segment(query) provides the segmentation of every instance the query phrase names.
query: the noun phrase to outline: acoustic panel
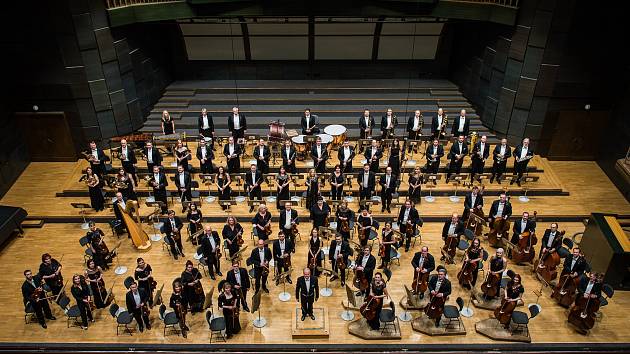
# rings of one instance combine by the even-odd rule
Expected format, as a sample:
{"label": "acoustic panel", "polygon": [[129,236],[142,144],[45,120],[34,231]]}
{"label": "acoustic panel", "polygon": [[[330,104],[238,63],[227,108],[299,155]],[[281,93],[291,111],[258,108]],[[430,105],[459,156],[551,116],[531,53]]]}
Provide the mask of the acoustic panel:
{"label": "acoustic panel", "polygon": [[119,135],[117,133],[113,112],[110,110],[105,110],[107,111],[97,112],[97,118],[99,125],[102,138],[108,138]]}
{"label": "acoustic panel", "polygon": [[81,50],[96,48],[96,40],[92,26],[91,18],[89,13],[81,13],[83,14],[74,15],[73,20],[75,28],[78,45]]}
{"label": "acoustic panel", "polygon": [[528,111],[519,109],[513,109],[511,115],[510,121],[509,122],[508,135],[523,137],[524,135],[528,117]]}
{"label": "acoustic panel", "polygon": [[107,85],[109,91],[114,91],[121,90],[122,88],[121,78],[119,70],[117,61],[114,61],[103,64],[103,71]]}
{"label": "acoustic panel", "polygon": [[100,141],[102,138],[101,132],[99,126],[95,125],[96,126],[83,126],[82,129],[82,135],[85,139],[87,142],[92,141]]}
{"label": "acoustic panel", "polygon": [[499,98],[493,129],[503,134],[507,133],[508,128],[515,96],[515,91],[505,88],[501,88]]}
{"label": "acoustic panel", "polygon": [[521,73],[522,66],[523,66],[522,62],[509,58],[506,65],[506,68],[503,82],[503,86],[509,89],[513,90],[517,90],[519,80]]}
{"label": "acoustic panel", "polygon": [[102,67],[97,49],[83,50],[81,54],[83,61],[87,80],[92,81],[102,79],[104,78]]}
{"label": "acoustic panel", "polygon": [[505,66],[507,61],[508,53],[510,45],[510,40],[502,37],[498,37],[496,45],[496,52],[494,57],[493,68],[502,72],[505,70]]}
{"label": "acoustic panel", "polygon": [[116,124],[118,134],[124,134],[128,133],[132,131],[132,127],[127,106],[127,101],[123,89],[118,91],[110,93],[110,99],[112,103],[112,110]]}
{"label": "acoustic panel", "polygon": [[136,87],[136,83],[134,77],[133,72],[127,72],[129,73],[122,74],[121,77],[122,86],[128,101],[129,101],[136,98],[137,96]]}
{"label": "acoustic panel", "polygon": [[392,23],[384,22],[382,26],[381,35],[441,35],[443,28],[443,23]]}
{"label": "acoustic panel", "polygon": [[120,73],[125,73],[132,70],[131,58],[129,54],[129,46],[126,39],[124,39],[114,42],[115,49]]}
{"label": "acoustic panel", "polygon": [[495,116],[496,116],[496,112],[498,105],[498,100],[492,97],[487,96],[485,101],[483,115],[481,115],[481,119],[485,126],[492,127],[494,126]]}
{"label": "acoustic panel", "polygon": [[85,68],[82,66],[75,66],[73,67],[64,67],[65,77],[67,82],[72,93],[73,98],[90,98],[90,92],[86,77]]}
{"label": "acoustic panel", "polygon": [[89,9],[88,4],[86,0],[69,0],[67,1],[68,7],[72,15],[76,15],[89,12]]}
{"label": "acoustic panel", "polygon": [[375,23],[337,23],[333,22],[329,23],[325,23],[317,22],[315,25],[315,35],[373,35],[374,33]]}
{"label": "acoustic panel", "polygon": [[137,49],[132,49],[130,52],[130,56],[133,69],[133,73],[136,80],[140,81],[144,80],[144,73],[142,65],[142,61],[144,60],[144,56],[141,50],[136,48]]}
{"label": "acoustic panel", "polygon": [[538,140],[542,138],[542,133],[543,127],[544,126],[540,125],[527,124],[525,128],[524,137],[527,137],[533,140]]}
{"label": "acoustic panel", "polygon": [[540,66],[540,71],[536,87],[535,94],[538,96],[553,96],[553,91],[558,73],[559,67],[558,65],[542,64]]}
{"label": "acoustic panel", "polygon": [[95,113],[93,104],[91,99],[87,98],[88,99],[76,99],[75,101],[80,120],[82,126],[94,126],[98,124]]}
{"label": "acoustic panel", "polygon": [[308,23],[248,23],[247,25],[249,36],[264,35],[285,35],[289,34],[294,35],[308,35]]}
{"label": "acoustic panel", "polygon": [[545,47],[552,21],[553,14],[550,12],[537,10],[535,15],[529,39],[529,45],[541,48]]}
{"label": "acoustic panel", "polygon": [[473,101],[477,101],[481,98],[479,95],[479,87],[480,77],[482,62],[481,58],[473,57],[471,64],[471,76],[470,80],[469,89],[471,92]]}
{"label": "acoustic panel", "polygon": [[501,72],[493,69],[491,75],[489,91],[489,95],[493,97],[499,97],[500,95],[500,91],[503,84],[504,76],[505,75]]}
{"label": "acoustic panel", "polygon": [[490,81],[493,61],[494,61],[494,57],[496,52],[495,50],[487,46],[484,50],[483,59],[483,64],[481,73],[481,77],[486,80]]}
{"label": "acoustic panel", "polygon": [[379,41],[378,60],[430,60],[435,59],[440,37],[438,36],[381,36]]}
{"label": "acoustic panel", "polygon": [[64,65],[68,67],[75,66],[79,66],[83,65],[81,54],[79,49],[77,40],[76,35],[72,34],[62,34],[60,33],[57,37],[57,43],[59,44],[59,48],[61,52]]}
{"label": "acoustic panel", "polygon": [[111,104],[109,99],[108,90],[104,79],[99,79],[101,80],[89,81],[90,89],[92,96],[94,107],[97,112],[106,110],[111,108]]}
{"label": "acoustic panel", "polygon": [[529,27],[522,26],[518,25],[515,29],[511,39],[511,43],[509,51],[509,57],[518,60],[523,61],[527,45],[530,29]]}
{"label": "acoustic panel", "polygon": [[184,38],[189,60],[244,60],[245,58],[243,39],[242,37],[184,37]]}
{"label": "acoustic panel", "polygon": [[308,37],[282,37],[278,36],[274,37],[263,37],[259,36],[249,38],[250,43],[251,57],[252,60],[308,60]]}
{"label": "acoustic panel", "polygon": [[545,119],[547,112],[550,99],[545,97],[533,97],[532,103],[528,120],[528,124],[540,125],[544,125]]}
{"label": "acoustic panel", "polygon": [[94,30],[94,32],[98,46],[101,59],[102,62],[105,63],[116,59],[116,55],[113,42],[113,40],[109,27],[101,28],[100,29]]}
{"label": "acoustic panel", "polygon": [[127,103],[127,106],[129,113],[133,131],[140,129],[143,125],[143,118],[139,100],[135,99]]}
{"label": "acoustic panel", "polygon": [[529,110],[532,102],[537,80],[525,77],[520,77],[516,96],[515,101],[515,107],[527,110]]}
{"label": "acoustic panel", "polygon": [[93,27],[94,29],[103,28],[109,26],[105,6],[105,1],[99,0],[87,0],[91,15],[92,19]]}
{"label": "acoustic panel", "polygon": [[368,60],[371,59],[372,53],[373,36],[367,36],[355,37],[349,36],[323,36],[315,37],[315,59],[319,60],[342,59]]}
{"label": "acoustic panel", "polygon": [[179,26],[183,36],[242,36],[241,25],[238,23],[221,23],[217,24],[195,23],[180,23]]}
{"label": "acoustic panel", "polygon": [[539,74],[540,69],[540,65],[542,62],[543,55],[545,51],[544,49],[533,47],[529,47],[526,54],[524,59],[523,66],[522,75],[528,77],[533,78],[537,78]]}

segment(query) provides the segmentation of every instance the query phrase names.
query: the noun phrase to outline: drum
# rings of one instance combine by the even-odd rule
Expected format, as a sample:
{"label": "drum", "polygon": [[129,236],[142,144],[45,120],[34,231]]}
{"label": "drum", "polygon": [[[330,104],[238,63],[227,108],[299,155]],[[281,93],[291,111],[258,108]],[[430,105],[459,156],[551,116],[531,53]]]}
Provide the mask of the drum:
{"label": "drum", "polygon": [[334,146],[338,146],[342,144],[346,139],[347,129],[342,125],[330,125],[324,128],[324,133],[332,136],[333,138],[333,144]]}
{"label": "drum", "polygon": [[285,132],[285,125],[283,122],[277,121],[272,121],[269,125],[269,134],[268,136],[269,140],[284,140],[286,135]]}
{"label": "drum", "polygon": [[307,144],[304,140],[305,135],[299,135],[292,138],[291,139],[294,145],[295,145],[296,151],[298,153],[305,153],[307,149]]}
{"label": "drum", "polygon": [[212,138],[210,137],[203,137],[203,139],[206,143],[210,143],[212,140]]}
{"label": "drum", "polygon": [[328,134],[319,134],[318,137],[321,138],[321,142],[324,144],[330,144],[332,141],[333,143],[333,136]]}
{"label": "drum", "polygon": [[249,164],[250,166],[253,165],[257,165],[257,160],[249,160]]}

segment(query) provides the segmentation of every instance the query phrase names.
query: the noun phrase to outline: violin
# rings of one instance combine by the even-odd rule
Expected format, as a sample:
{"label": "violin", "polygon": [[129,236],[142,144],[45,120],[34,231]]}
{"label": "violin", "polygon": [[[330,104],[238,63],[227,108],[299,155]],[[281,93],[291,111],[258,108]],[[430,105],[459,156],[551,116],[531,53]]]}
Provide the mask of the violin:
{"label": "violin", "polygon": [[343,220],[341,220],[341,228],[342,232],[346,233],[350,231],[349,222],[349,220],[347,219]]}
{"label": "violin", "polygon": [[489,270],[485,281],[481,284],[481,290],[485,297],[489,297],[491,298],[497,296],[499,292],[499,284],[501,280],[501,273],[494,274]]}
{"label": "violin", "polygon": [[271,221],[269,222],[264,226],[264,231],[266,235],[271,234],[272,231],[271,226]]}
{"label": "violin", "polygon": [[[202,282],[196,282],[194,286],[194,291],[196,295],[203,295],[204,293],[203,287],[201,283]],[[200,280],[201,278],[200,274],[198,271],[195,277],[195,280]]]}
{"label": "violin", "polygon": [[572,277],[570,272],[562,274],[551,295],[551,296],[557,303],[563,307],[568,308],[572,303],[575,297],[575,293],[579,284],[579,277]]}
{"label": "violin", "polygon": [[369,321],[375,319],[377,314],[377,310],[382,304],[382,298],[374,296],[370,294],[366,298],[364,302],[360,308],[360,312],[365,319]]}
{"label": "violin", "polygon": [[405,237],[408,239],[410,239],[414,237],[414,231],[413,224],[410,222],[412,221],[407,221],[407,223],[405,231]]}
{"label": "violin", "polygon": [[488,241],[491,246],[496,248],[501,247],[503,242],[501,238],[505,238],[510,228],[510,222],[505,218],[501,217],[496,219],[495,220],[491,229],[488,235]]}
{"label": "violin", "polygon": [[517,301],[508,301],[508,299],[503,298],[501,302],[501,306],[497,307],[494,311],[494,316],[501,324],[505,325],[509,324],[511,320],[512,314],[517,305]]}
{"label": "violin", "polygon": [[343,256],[340,252],[336,260],[337,267],[340,273],[341,272],[345,270],[347,266]]}
{"label": "violin", "polygon": [[574,305],[571,309],[569,314],[568,321],[575,326],[583,330],[587,330],[593,328],[595,321],[596,317],[596,313],[599,309],[600,305],[600,300],[597,298],[579,296],[575,301]]}
{"label": "violin", "polygon": [[[532,246],[537,244],[538,240],[534,232],[526,231],[519,235],[517,247],[512,253],[512,259],[516,264],[523,263],[531,263],[535,256],[535,251]],[[530,220],[536,221],[537,211],[534,211],[533,216],[534,217],[530,217]]]}
{"label": "violin", "polygon": [[241,246],[244,244],[244,241],[242,237],[243,231],[243,230],[241,227],[236,236],[237,236],[237,243],[240,247]]}

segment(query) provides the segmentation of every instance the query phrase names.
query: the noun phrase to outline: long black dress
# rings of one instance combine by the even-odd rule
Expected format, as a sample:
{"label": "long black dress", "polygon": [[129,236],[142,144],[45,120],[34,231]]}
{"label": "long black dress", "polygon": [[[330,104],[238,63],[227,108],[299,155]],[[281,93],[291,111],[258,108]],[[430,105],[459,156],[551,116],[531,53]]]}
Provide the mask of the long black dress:
{"label": "long black dress", "polygon": [[392,173],[397,176],[401,175],[400,174],[400,146],[397,147],[393,146],[390,150],[390,154],[388,163],[388,167],[392,167]]}
{"label": "long black dress", "polygon": [[173,134],[173,126],[172,122],[173,122],[172,118],[168,120],[162,119],[163,127],[164,125],[164,133],[167,135]]}
{"label": "long black dress", "polygon": [[[154,288],[151,285],[152,278],[148,276],[151,274],[152,270],[151,266],[145,263],[144,269],[136,268],[135,270],[134,277],[138,282],[138,288],[144,290],[149,296],[148,302],[149,306],[153,306],[153,292]],[[149,277],[147,280],[139,280],[145,278]]]}
{"label": "long black dress", "polygon": [[348,218],[348,226],[351,227],[352,223],[352,216],[353,212],[348,208],[345,210],[340,209],[342,208],[337,208],[336,213],[337,230],[342,236],[345,241],[347,241],[350,237],[350,233],[352,229],[350,227],[349,231],[345,232],[342,229],[342,221],[338,218],[341,217]]}
{"label": "long black dress", "polygon": [[[184,297],[187,299],[191,309],[191,313],[200,312],[203,310],[203,306],[205,301],[205,293],[203,292],[203,288],[200,283],[196,286],[190,286],[187,284],[192,282],[196,279],[201,279],[202,275],[197,268],[193,268],[190,273],[186,271],[182,272],[181,276],[181,280],[184,285]],[[197,287],[201,289],[199,295],[196,291]]]}
{"label": "long black dress", "polygon": [[307,253],[307,265],[311,265],[311,261],[312,257],[311,253],[318,256],[315,257],[315,266],[311,268],[311,274],[316,277],[320,276],[317,267],[322,267],[322,251],[321,253],[322,242],[319,237],[314,241],[312,237],[309,240],[309,249],[311,251]]}
{"label": "long black dress", "polygon": [[221,293],[218,298],[218,308],[222,309],[226,325],[226,335],[229,336],[239,333],[241,329],[239,318],[234,316],[234,310],[230,309],[222,308],[225,306],[232,306],[236,305],[240,309],[240,299],[232,294],[228,297],[225,293]]}
{"label": "long black dress", "polygon": [[239,223],[235,223],[234,228],[230,227],[228,224],[224,225],[222,232],[222,236],[224,240],[230,240],[232,244],[228,243],[228,250],[231,257],[239,251],[240,247],[237,242],[238,239],[237,234],[244,229],[242,227]]}
{"label": "long black dress", "polygon": [[130,177],[126,175],[124,176],[117,176],[117,181],[119,182],[126,183],[126,188],[118,188],[118,192],[122,193],[124,201],[125,200],[136,200],[137,202],[138,198],[137,195],[133,187],[133,181],[129,178]]}
{"label": "long black dress", "polygon": [[[469,260],[472,260],[476,259],[481,258],[482,251],[481,247],[474,249],[472,246],[468,248],[466,252]],[[473,287],[474,288],[476,284],[478,273],[478,267],[473,271],[472,275],[472,279],[471,283]],[[465,284],[461,286],[468,289],[470,287],[466,284]]]}
{"label": "long black dress", "polygon": [[308,177],[307,180],[310,184],[310,187],[307,187],[307,193],[306,206],[309,210],[312,206],[312,205],[316,203],[317,199],[319,196],[319,188],[318,177]]}
{"label": "long black dress", "polygon": [[219,201],[231,200],[231,190],[230,183],[231,185],[231,180],[227,174],[223,176],[222,176],[218,174],[217,177],[217,185],[223,186],[227,184],[223,191],[222,191],[218,189],[218,195]]}
{"label": "long black dress", "polygon": [[321,210],[316,202],[311,209],[310,217],[311,217],[313,228],[317,228],[321,226],[325,226],[326,217],[330,214],[330,210],[329,206],[325,203],[323,203]]}
{"label": "long black dress", "polygon": [[176,148],[175,149],[175,155],[177,156],[177,160],[178,164],[179,165],[183,166],[185,172],[186,171],[190,171],[189,163],[188,162],[190,155],[189,156],[188,158],[181,158],[184,156],[191,153],[189,149],[183,146],[181,150]]}
{"label": "long black dress", "polygon": [[[277,187],[277,194],[276,205],[279,210],[285,210],[284,205],[281,205],[281,201],[289,200],[289,185],[288,185],[281,189]],[[278,184],[282,186],[284,184],[288,181],[289,177],[290,176],[286,174],[284,175],[278,174],[276,178]]]}
{"label": "long black dress", "polygon": [[93,298],[94,303],[97,309],[100,309],[106,307],[107,295],[107,291],[104,281],[98,282],[93,281],[101,277],[102,273],[99,269],[94,270],[86,269],[87,276],[90,281],[88,282],[90,287]]}
{"label": "long black dress", "polygon": [[102,188],[102,183],[98,182],[100,183],[97,184],[93,187],[89,186],[89,190],[90,202],[92,208],[96,211],[100,211],[104,210],[104,198]]}
{"label": "long black dress", "polygon": [[[382,310],[383,304],[382,300],[376,303],[376,316],[371,320],[367,320],[369,325],[372,330],[378,330],[380,327],[380,314]],[[373,280],[370,285],[371,287],[371,293],[375,296],[381,296],[384,294],[384,290],[386,287],[385,281],[378,287]]]}
{"label": "long black dress", "polygon": [[333,172],[330,177],[330,181],[335,183],[336,184],[340,184],[340,186],[336,188],[336,187],[331,184],[331,199],[334,200],[341,200],[342,197],[343,199],[344,176],[342,172],[338,177],[334,172]]}
{"label": "long black dress", "polygon": [[[418,186],[418,187],[414,189],[411,187],[409,187],[409,196],[411,200],[414,204],[419,204],[421,201],[421,185]],[[414,185],[419,184],[421,183],[422,179],[421,175],[417,177],[416,178],[413,174],[409,174],[409,185],[414,184]]]}
{"label": "long black dress", "polygon": [[90,291],[88,286],[82,281],[79,287],[73,284],[71,287],[71,293],[75,299],[76,302],[79,309],[83,327],[88,327],[88,320],[93,321],[92,312],[89,305],[86,302],[82,301],[90,295]]}
{"label": "long black dress", "polygon": [[[198,225],[202,225],[194,222],[200,222],[203,216],[201,210],[196,209],[198,210],[189,210],[187,214],[187,219],[189,222],[189,230],[191,235],[198,231]],[[195,239],[191,239],[193,245],[197,245],[197,240]]]}

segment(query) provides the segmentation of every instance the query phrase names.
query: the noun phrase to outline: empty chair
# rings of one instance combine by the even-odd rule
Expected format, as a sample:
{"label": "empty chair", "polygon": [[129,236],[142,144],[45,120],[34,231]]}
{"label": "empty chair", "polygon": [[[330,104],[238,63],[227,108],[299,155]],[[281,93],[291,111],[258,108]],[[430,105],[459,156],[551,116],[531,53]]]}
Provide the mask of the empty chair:
{"label": "empty chair", "polygon": [[614,289],[608,284],[603,284],[602,287],[602,294],[599,299],[600,301],[600,307],[602,307],[608,305],[608,299],[612,298],[614,294]]}
{"label": "empty chair", "polygon": [[400,259],[401,255],[395,247],[391,247],[390,252],[390,263],[395,262],[397,262],[400,267]]}
{"label": "empty chair", "polygon": [[88,247],[89,241],[88,237],[86,236],[84,236],[79,239],[79,244],[80,242],[81,247]]}
{"label": "empty chair", "polygon": [[70,298],[62,294],[57,303],[61,308],[64,312],[67,318],[67,328],[69,328],[71,324],[75,326],[79,324],[79,319],[81,315],[78,306],[76,305],[69,306],[71,301]]}
{"label": "empty chair", "polygon": [[191,194],[193,201],[193,203],[196,199],[199,203],[200,206],[202,202],[202,199],[200,195],[199,186],[199,185],[198,181],[194,180],[192,180],[191,183]]}
{"label": "empty chair", "polygon": [[381,310],[379,318],[380,321],[383,325],[381,333],[382,334],[387,330],[388,326],[392,326],[394,330],[395,333],[396,331],[396,327],[395,322],[399,320],[396,316],[395,309],[395,305],[393,301],[390,302],[390,307],[389,309],[385,308]]}
{"label": "empty chair", "polygon": [[207,274],[206,268],[208,267],[208,265],[204,257],[203,256],[202,248],[200,245],[197,249],[196,253],[201,256],[198,260],[198,262],[197,266],[203,270],[204,275],[208,275]]}
{"label": "empty chair", "polygon": [[249,275],[251,279],[255,279],[255,271],[253,266],[253,262],[254,262],[251,258],[247,258],[246,263],[247,266],[249,267],[248,274]]}
{"label": "empty chair", "polygon": [[124,327],[125,331],[132,335],[131,330],[129,326],[133,320],[133,316],[127,311],[119,311],[120,309],[118,305],[114,303],[114,304],[110,305],[109,310],[111,316],[115,319],[117,323],[116,330],[117,335],[119,335],[119,331],[120,327]]}
{"label": "empty chair", "polygon": [[469,229],[466,228],[464,231],[465,238],[470,241],[472,241],[475,237],[475,235],[473,231]]}
{"label": "empty chair", "polygon": [[460,313],[464,305],[464,301],[461,297],[457,297],[456,302],[457,306],[451,305],[445,305],[444,308],[443,315],[448,321],[445,326],[445,329],[449,327],[452,323],[452,322],[456,321],[460,330],[462,327],[461,319],[460,317]]}
{"label": "empty chair", "polygon": [[212,340],[215,335],[222,339],[225,343],[226,339],[224,332],[226,328],[226,323],[224,317],[212,318],[213,312],[210,310],[206,312],[206,320],[209,326],[209,330],[211,331],[210,343],[212,343]]}
{"label": "empty chair", "polygon": [[539,313],[539,306],[533,304],[528,307],[530,314],[529,318],[525,312],[519,311],[513,311],[511,321],[517,326],[511,330],[512,334],[518,330],[525,331],[527,337],[529,335],[528,326],[529,320],[535,318]]}
{"label": "empty chair", "polygon": [[[462,251],[466,251],[467,248],[468,250],[469,244],[466,240],[462,239],[461,239],[458,244],[457,247],[458,250]],[[462,259],[464,258],[464,254],[462,254]]]}
{"label": "empty chair", "polygon": [[166,307],[163,303],[159,309],[160,320],[162,319],[164,326],[164,330],[163,335],[166,337],[167,329],[170,328],[179,335],[180,331],[177,326],[179,325],[179,321],[175,312],[166,313]]}

